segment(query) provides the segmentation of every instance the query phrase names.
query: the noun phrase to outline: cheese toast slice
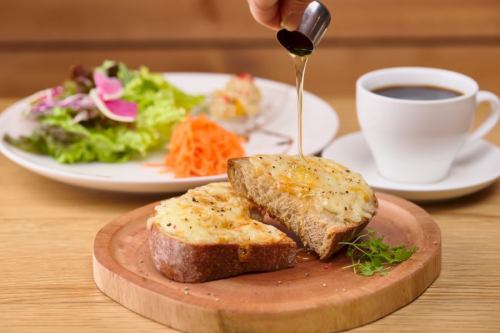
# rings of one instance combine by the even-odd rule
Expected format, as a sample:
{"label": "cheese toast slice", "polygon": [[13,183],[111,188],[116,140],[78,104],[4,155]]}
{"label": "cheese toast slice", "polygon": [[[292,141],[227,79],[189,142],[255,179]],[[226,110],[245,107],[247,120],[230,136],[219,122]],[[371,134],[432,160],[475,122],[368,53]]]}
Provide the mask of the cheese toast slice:
{"label": "cheese toast slice", "polygon": [[155,214],[148,219],[147,225],[149,232],[149,244],[154,264],[161,273],[172,280],[183,282],[202,282],[231,276],[247,272],[270,271],[295,266],[296,243],[282,232],[272,226],[253,220],[250,216],[252,205],[250,201],[236,193],[228,183],[213,183],[190,190],[184,195],[161,202],[155,209]]}
{"label": "cheese toast slice", "polygon": [[332,161],[316,157],[304,157],[285,155],[259,155],[250,157],[231,159],[228,164],[228,177],[235,190],[277,219],[296,234],[305,246],[315,251],[322,259],[326,259],[341,248],[339,242],[351,240],[362,230],[375,214],[377,206],[377,201],[373,192],[360,175]]}

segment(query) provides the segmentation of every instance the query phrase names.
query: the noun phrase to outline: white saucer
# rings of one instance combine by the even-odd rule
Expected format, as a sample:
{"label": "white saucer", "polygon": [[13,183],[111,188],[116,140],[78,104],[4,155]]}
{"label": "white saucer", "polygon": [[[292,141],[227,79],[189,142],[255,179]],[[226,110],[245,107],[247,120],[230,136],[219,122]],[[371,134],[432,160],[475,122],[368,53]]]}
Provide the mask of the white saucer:
{"label": "white saucer", "polygon": [[478,191],[495,182],[500,176],[500,148],[483,140],[476,141],[465,145],[460,151],[448,176],[441,181],[429,184],[410,184],[394,182],[384,178],[377,171],[374,160],[361,132],[356,132],[337,139],[323,151],[322,156],[337,161],[362,174],[371,187],[377,190],[391,193],[414,201],[431,201],[455,198]]}

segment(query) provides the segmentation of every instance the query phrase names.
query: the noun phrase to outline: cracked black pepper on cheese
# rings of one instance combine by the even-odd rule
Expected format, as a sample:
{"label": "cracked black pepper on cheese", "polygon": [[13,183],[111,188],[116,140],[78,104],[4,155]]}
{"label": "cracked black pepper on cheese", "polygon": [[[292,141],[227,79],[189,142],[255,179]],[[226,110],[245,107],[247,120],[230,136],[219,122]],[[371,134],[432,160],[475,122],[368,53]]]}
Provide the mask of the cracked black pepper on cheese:
{"label": "cracked black pepper on cheese", "polygon": [[377,201],[373,191],[359,174],[333,161],[317,157],[305,157],[285,155],[258,155],[250,157],[233,159],[229,161],[228,177],[231,183],[236,191],[256,204],[278,219],[289,229],[297,234],[305,246],[315,251],[322,259],[326,259],[341,247],[339,242],[350,240],[359,233],[375,214],[377,206]]}
{"label": "cracked black pepper on cheese", "polygon": [[158,225],[163,233],[167,234],[171,237],[177,238],[192,244],[241,244],[245,243],[262,244],[279,241],[288,237],[283,233],[274,227],[255,220],[250,217],[251,203],[245,198],[237,194],[231,187],[229,183],[214,183],[192,189],[182,196],[162,201],[155,209],[155,214],[148,221],[149,230],[153,224]]}

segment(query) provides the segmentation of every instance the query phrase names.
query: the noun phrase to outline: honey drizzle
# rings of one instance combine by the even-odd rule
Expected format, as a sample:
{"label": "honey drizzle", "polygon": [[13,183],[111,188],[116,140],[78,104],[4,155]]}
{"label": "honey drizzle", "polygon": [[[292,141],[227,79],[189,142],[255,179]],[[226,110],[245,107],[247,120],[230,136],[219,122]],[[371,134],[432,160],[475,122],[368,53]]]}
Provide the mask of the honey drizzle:
{"label": "honey drizzle", "polygon": [[308,55],[297,55],[290,53],[293,60],[294,64],[296,78],[297,100],[298,124],[298,150],[299,156],[304,157],[303,152],[303,124],[302,120],[303,112],[303,94],[304,76],[308,58]]}

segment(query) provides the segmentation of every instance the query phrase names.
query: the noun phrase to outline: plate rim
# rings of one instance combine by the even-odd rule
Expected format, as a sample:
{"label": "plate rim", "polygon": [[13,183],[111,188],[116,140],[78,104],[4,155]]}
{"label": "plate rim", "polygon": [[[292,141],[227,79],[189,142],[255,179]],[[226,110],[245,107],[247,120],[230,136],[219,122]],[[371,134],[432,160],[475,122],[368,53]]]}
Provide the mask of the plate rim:
{"label": "plate rim", "polygon": [[[171,178],[158,180],[150,179],[116,179],[82,174],[66,170],[56,169],[49,166],[41,165],[16,153],[17,148],[7,143],[0,136],[0,152],[7,158],[16,164],[34,173],[60,181],[67,183],[66,180],[79,181],[90,181],[105,184],[120,185],[139,185],[143,184],[148,185],[180,185],[184,184],[188,186],[193,183],[199,184],[200,183],[223,181],[227,179],[227,175],[223,174],[208,176],[180,178]],[[332,117],[332,125],[335,125],[329,132],[329,136],[324,146],[317,150],[311,152],[307,155],[313,155],[318,154],[332,143],[338,132],[339,126],[339,118],[337,112],[328,102],[317,95],[306,90],[304,94],[319,103],[325,106],[325,110],[329,111]],[[194,72],[161,72],[165,77],[208,76],[206,77],[229,78],[234,74],[226,73]],[[3,110],[0,114],[0,125],[5,121],[4,119],[12,112],[16,112],[20,107],[33,94],[17,100]],[[256,80],[268,85],[280,86],[287,89],[295,90],[295,87],[287,83],[282,82],[260,77],[255,77]],[[7,133],[4,129],[1,134]],[[32,153],[26,152],[24,153],[36,155]],[[76,183],[71,185],[78,186]],[[167,188],[164,192],[168,192]]]}

